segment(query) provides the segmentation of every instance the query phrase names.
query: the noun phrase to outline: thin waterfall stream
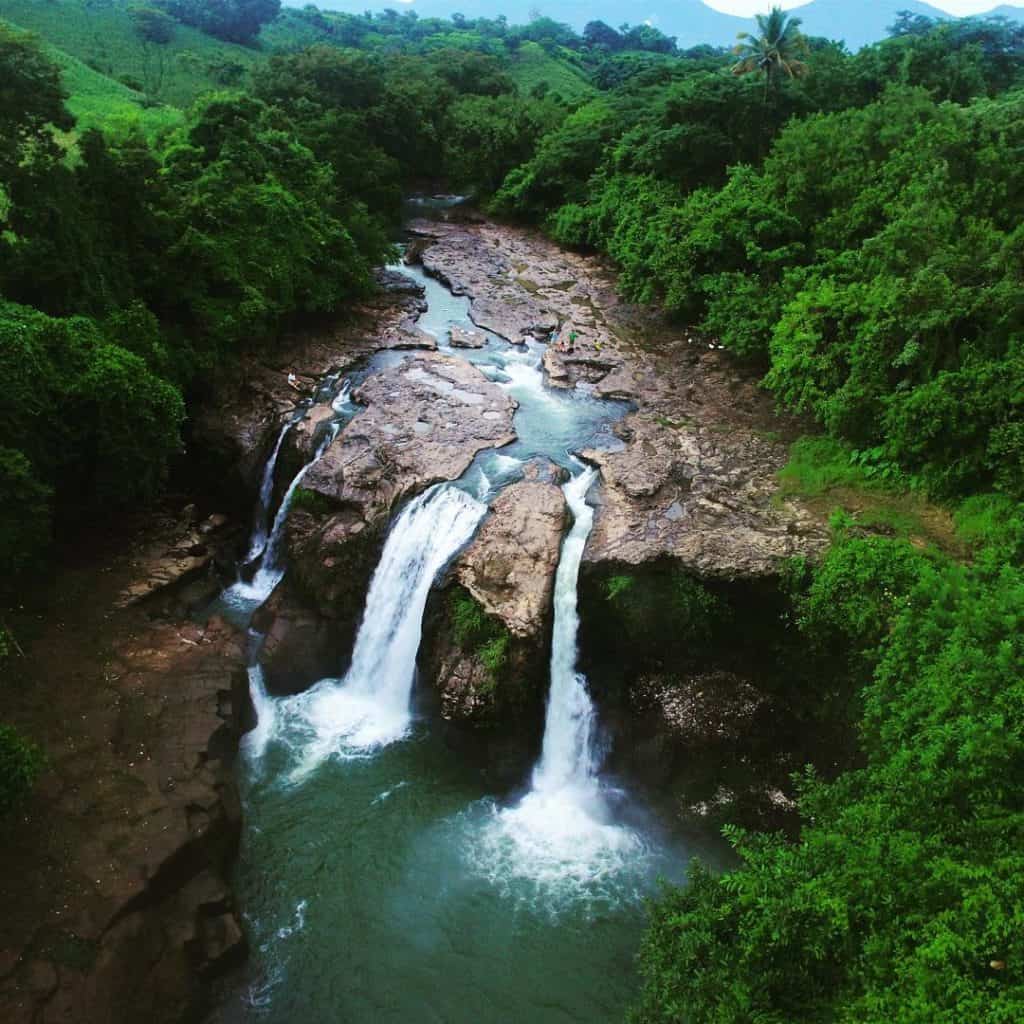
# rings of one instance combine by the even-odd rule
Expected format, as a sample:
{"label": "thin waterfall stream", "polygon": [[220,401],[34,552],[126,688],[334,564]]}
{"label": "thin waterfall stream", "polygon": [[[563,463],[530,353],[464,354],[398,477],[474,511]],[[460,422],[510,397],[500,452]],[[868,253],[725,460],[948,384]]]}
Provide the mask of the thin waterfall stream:
{"label": "thin waterfall stream", "polygon": [[[594,513],[586,498],[598,475],[572,454],[606,433],[623,408],[578,391],[554,393],[544,383],[539,342],[516,347],[491,334],[484,349],[456,354],[470,360],[518,401],[513,445],[482,453],[460,481],[436,485],[406,504],[393,521],[371,582],[348,670],[290,697],[273,697],[264,686],[256,637],[249,681],[259,722],[244,739],[243,788],[247,825],[236,883],[253,948],[246,992],[226,1009],[226,1020],[282,1022],[595,1022],[620,1020],[633,988],[632,963],[643,922],[642,900],[659,876],[680,877],[687,853],[662,840],[656,822],[600,775],[600,745],[594,707],[577,666],[577,580]],[[447,747],[432,718],[415,710],[416,660],[429,590],[487,515],[487,502],[538,457],[569,471],[564,490],[573,521],[563,541],[555,584],[550,689],[542,751],[527,789],[512,800],[490,791],[478,772]],[[276,460],[292,421],[284,424],[264,475],[250,550],[257,560],[222,599],[247,614],[265,600],[286,572],[279,544],[294,489],[353,414],[346,396],[310,460],[290,482],[268,530]],[[400,270],[426,285],[428,307],[420,322],[446,352],[450,325],[471,325],[467,303],[415,268]]]}

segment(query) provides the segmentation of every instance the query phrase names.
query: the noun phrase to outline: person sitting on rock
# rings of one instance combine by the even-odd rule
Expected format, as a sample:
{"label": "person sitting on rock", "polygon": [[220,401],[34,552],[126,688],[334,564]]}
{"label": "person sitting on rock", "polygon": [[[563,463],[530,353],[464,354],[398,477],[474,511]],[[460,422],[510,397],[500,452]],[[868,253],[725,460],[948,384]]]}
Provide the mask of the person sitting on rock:
{"label": "person sitting on rock", "polygon": [[302,389],[294,372],[290,371],[287,377],[287,381],[288,385],[297,391],[301,391]]}

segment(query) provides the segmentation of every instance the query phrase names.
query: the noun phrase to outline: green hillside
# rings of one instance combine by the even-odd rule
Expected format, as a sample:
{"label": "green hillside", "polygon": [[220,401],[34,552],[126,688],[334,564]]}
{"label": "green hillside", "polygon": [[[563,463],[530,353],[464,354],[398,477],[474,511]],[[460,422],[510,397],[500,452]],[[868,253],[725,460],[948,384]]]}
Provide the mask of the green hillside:
{"label": "green hillside", "polygon": [[[0,0],[0,16],[19,27],[36,33],[53,46],[102,74],[124,81],[155,99],[175,106],[186,107],[201,93],[241,84],[250,68],[261,58],[259,53],[241,46],[223,42],[187,26],[176,24],[173,37],[166,45],[144,47],[136,35],[129,17],[127,0],[95,0],[87,6],[82,0]],[[82,84],[88,92],[95,93],[95,82],[92,89],[83,77]]]}
{"label": "green hillside", "polygon": [[179,108],[163,104],[148,105],[143,95],[92,69],[79,60],[53,47],[46,47],[50,57],[61,66],[65,85],[70,94],[67,105],[76,118],[78,131],[93,127],[115,131],[135,125],[140,126],[147,136],[152,136],[162,129],[176,125],[182,121],[183,115]]}
{"label": "green hillside", "polygon": [[522,91],[527,93],[539,85],[546,84],[551,92],[570,102],[588,98],[596,92],[584,73],[572,65],[569,60],[550,55],[537,43],[528,41],[521,44],[519,50],[511,59],[507,70]]}

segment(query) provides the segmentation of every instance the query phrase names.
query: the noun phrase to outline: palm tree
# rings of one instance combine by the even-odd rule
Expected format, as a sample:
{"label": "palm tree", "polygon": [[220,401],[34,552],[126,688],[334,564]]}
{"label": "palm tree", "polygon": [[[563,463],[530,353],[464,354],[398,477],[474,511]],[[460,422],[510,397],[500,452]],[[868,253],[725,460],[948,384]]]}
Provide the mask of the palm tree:
{"label": "palm tree", "polygon": [[765,75],[765,101],[770,87],[776,76],[784,73],[791,78],[801,77],[808,72],[808,65],[800,58],[808,54],[807,41],[800,31],[801,19],[787,16],[780,7],[773,7],[768,15],[756,15],[760,36],[744,32],[738,35],[738,41],[732,52],[740,58],[732,68],[733,73],[739,75],[755,72]]}

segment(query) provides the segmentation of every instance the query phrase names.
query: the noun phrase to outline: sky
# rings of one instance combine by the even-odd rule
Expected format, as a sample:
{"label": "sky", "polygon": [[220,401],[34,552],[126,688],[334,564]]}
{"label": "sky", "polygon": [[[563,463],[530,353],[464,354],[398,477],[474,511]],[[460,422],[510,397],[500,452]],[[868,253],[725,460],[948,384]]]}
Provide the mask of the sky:
{"label": "sky", "polygon": [[[963,16],[985,12],[992,9],[1004,1],[1012,4],[1021,3],[1021,0],[925,0],[933,6],[955,15]],[[748,16],[763,12],[768,5],[767,0],[703,0],[707,5],[720,11],[741,16]],[[811,0],[773,0],[777,5],[787,9],[802,6]]]}

